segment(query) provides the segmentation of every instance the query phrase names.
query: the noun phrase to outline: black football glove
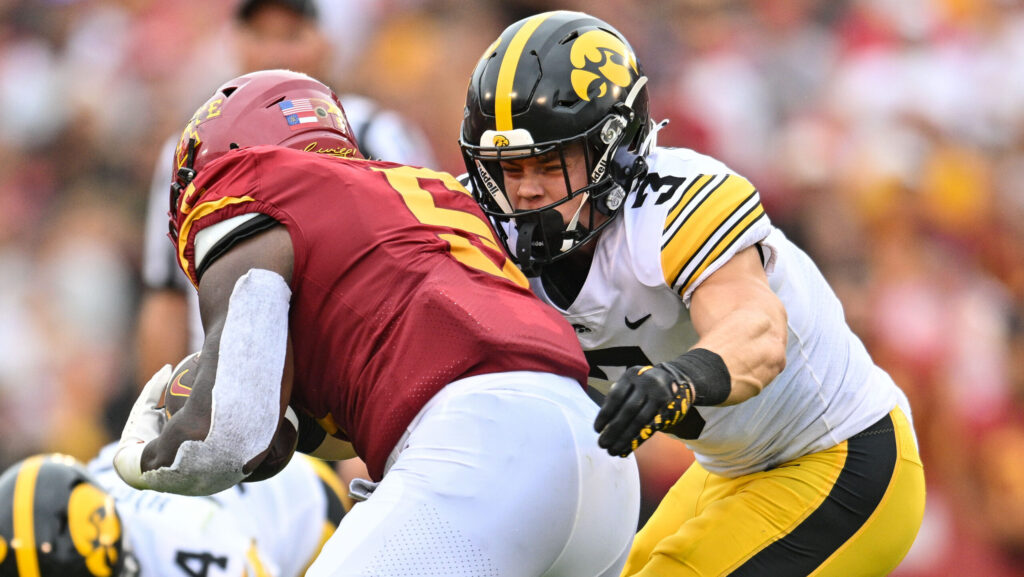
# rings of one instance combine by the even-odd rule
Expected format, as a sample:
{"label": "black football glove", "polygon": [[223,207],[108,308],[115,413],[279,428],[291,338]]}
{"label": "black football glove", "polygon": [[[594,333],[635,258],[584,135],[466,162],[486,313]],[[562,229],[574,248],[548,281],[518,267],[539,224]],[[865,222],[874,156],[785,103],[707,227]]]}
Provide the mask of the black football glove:
{"label": "black football glove", "polygon": [[683,418],[695,399],[692,380],[677,367],[669,363],[661,363],[653,366],[633,366],[614,384],[606,398],[595,420],[594,426],[599,435],[598,444],[612,455],[625,457],[656,432],[673,426]]}

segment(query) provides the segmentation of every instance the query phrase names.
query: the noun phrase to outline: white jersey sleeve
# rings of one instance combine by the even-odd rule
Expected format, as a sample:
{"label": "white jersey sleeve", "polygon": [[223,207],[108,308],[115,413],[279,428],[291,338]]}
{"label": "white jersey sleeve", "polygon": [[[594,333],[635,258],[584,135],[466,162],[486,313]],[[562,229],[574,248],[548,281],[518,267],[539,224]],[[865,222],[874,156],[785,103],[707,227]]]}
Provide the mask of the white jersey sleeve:
{"label": "white jersey sleeve", "polygon": [[679,294],[687,306],[694,290],[709,276],[740,251],[758,243],[770,234],[772,226],[761,204],[758,192],[750,182],[715,159],[684,149],[656,149],[648,159],[652,169],[648,174],[646,182],[630,200],[633,210],[627,210],[625,218],[630,239],[637,239],[631,251],[646,282],[652,285],[665,284]]}
{"label": "white jersey sleeve", "polygon": [[99,482],[114,498],[131,550],[141,569],[141,577],[186,577],[194,575],[236,577],[247,574],[274,577],[299,577],[310,564],[322,545],[328,508],[328,498],[321,478],[308,459],[297,456],[276,477],[257,483],[245,483],[208,497],[194,497],[132,489],[119,478],[111,464],[116,445],[109,445],[87,466]]}

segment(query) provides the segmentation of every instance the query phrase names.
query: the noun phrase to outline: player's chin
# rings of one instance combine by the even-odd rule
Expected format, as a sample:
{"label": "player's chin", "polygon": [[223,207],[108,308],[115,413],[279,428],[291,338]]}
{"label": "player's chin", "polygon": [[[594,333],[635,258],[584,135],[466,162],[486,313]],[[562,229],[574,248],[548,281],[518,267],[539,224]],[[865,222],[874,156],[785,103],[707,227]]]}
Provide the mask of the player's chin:
{"label": "player's chin", "polygon": [[245,469],[255,467],[243,482],[257,482],[271,478],[284,469],[294,454],[297,444],[298,436],[297,432],[288,421],[284,420],[275,435],[268,450],[256,457],[246,465]]}

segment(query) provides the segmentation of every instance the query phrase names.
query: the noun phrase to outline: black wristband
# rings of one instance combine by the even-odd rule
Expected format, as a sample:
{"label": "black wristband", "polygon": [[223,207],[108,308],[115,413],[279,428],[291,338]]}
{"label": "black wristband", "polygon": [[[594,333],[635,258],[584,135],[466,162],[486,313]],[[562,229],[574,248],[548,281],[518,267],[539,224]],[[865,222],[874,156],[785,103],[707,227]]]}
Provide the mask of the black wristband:
{"label": "black wristband", "polygon": [[720,355],[709,350],[700,348],[696,348],[685,353],[674,360],[665,362],[691,379],[694,390],[694,406],[712,406],[721,404],[727,400],[731,392],[731,376],[728,369]]}

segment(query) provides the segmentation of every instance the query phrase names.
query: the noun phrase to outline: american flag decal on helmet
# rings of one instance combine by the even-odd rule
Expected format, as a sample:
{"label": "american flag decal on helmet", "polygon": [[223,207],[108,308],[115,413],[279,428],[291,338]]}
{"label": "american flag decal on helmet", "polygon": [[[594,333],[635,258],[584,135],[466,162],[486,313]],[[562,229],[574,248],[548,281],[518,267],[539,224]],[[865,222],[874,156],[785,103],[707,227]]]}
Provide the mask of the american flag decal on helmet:
{"label": "american flag decal on helmet", "polygon": [[303,124],[316,123],[320,122],[312,104],[308,98],[303,99],[285,100],[278,104],[291,130],[295,130],[302,127]]}

